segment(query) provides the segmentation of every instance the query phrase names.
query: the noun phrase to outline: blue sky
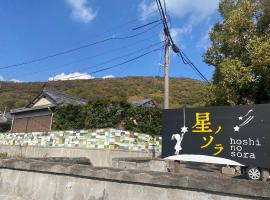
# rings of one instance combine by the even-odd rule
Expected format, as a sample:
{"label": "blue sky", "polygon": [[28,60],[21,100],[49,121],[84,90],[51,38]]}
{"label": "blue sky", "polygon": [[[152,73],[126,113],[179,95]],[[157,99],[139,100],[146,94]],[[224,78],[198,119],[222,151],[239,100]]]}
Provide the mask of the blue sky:
{"label": "blue sky", "polygon": [[[158,23],[136,31],[131,29],[152,21],[159,19],[154,0],[116,0],[112,1],[104,0],[48,0],[44,1],[30,0],[0,1],[0,68],[11,64],[15,64],[53,54],[97,41],[112,37],[127,37],[151,28],[148,32],[139,35],[128,39],[112,40],[70,53],[27,65],[0,70],[0,80],[17,80],[26,82],[31,81],[47,81],[50,77],[61,78],[66,78],[68,74],[77,72],[75,77],[95,77],[100,78],[106,76],[122,77],[127,76],[163,76],[163,67],[159,64],[163,62],[163,54],[161,41],[162,25]],[[209,80],[212,76],[213,67],[206,65],[203,61],[202,55],[209,44],[208,33],[213,24],[219,20],[218,10],[218,0],[167,0],[167,8],[171,24],[171,32],[176,42]],[[199,79],[193,70],[182,63],[178,57],[171,53],[170,72],[170,77],[187,77]],[[94,71],[119,64],[149,51],[160,48],[160,50],[152,53],[140,59],[102,72],[90,74]]]}

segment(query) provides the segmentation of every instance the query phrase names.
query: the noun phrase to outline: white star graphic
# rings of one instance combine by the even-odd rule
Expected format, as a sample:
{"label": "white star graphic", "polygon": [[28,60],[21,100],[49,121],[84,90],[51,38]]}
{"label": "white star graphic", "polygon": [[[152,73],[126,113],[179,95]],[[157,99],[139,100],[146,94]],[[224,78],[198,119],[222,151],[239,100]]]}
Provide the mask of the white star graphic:
{"label": "white star graphic", "polygon": [[240,128],[239,126],[235,126],[234,129],[235,132],[239,132]]}
{"label": "white star graphic", "polygon": [[188,132],[188,127],[184,126],[182,127],[181,128],[181,132],[184,133]]}
{"label": "white star graphic", "polygon": [[241,116],[240,115],[239,120],[243,120],[243,117]]}

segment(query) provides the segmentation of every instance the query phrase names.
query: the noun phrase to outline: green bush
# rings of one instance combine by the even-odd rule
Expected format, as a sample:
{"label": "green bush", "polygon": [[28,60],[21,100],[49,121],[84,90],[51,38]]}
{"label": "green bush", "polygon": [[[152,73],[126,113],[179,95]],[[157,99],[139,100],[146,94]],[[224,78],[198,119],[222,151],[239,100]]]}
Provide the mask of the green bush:
{"label": "green bush", "polygon": [[10,131],[11,127],[11,123],[9,122],[1,122],[0,125],[0,132],[6,132]]}
{"label": "green bush", "polygon": [[96,100],[94,101],[89,101],[87,106],[86,107],[86,113],[87,111],[85,122],[85,128],[89,129],[96,128],[101,128],[116,127],[120,122],[121,124],[124,118],[125,118],[126,112],[130,107],[131,106],[127,103],[123,101],[118,102],[106,100]]}
{"label": "green bush", "polygon": [[127,116],[124,121],[125,127],[128,130],[156,135],[160,133],[161,125],[161,110],[154,108],[133,107],[129,107],[131,108],[127,110]]}
{"label": "green bush", "polygon": [[161,125],[161,110],[157,108],[151,108],[135,107],[124,101],[98,100],[92,100],[94,101],[89,101],[87,105],[69,105],[59,108],[55,114],[54,118],[53,127],[54,130],[67,130],[86,129],[109,128],[118,128],[119,126],[123,127],[127,130],[146,133],[154,135],[158,135],[160,133]]}
{"label": "green bush", "polygon": [[86,112],[85,106],[77,105],[66,105],[66,106],[59,108],[54,115],[53,122],[53,129],[58,130],[73,130],[84,129],[85,127],[85,120]]}

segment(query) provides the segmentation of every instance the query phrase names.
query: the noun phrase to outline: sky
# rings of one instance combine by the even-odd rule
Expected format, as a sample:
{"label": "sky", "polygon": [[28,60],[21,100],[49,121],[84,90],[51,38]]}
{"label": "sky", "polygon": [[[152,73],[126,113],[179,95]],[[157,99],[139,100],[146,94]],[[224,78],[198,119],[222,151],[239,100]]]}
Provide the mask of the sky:
{"label": "sky", "polygon": [[[10,1],[0,1],[0,80],[9,81],[24,82],[71,79],[109,78],[131,76],[163,76],[163,49],[162,24],[158,22],[139,29],[133,30],[135,28],[160,19],[159,14],[154,0],[116,0],[112,1],[102,0],[10,0]],[[214,68],[203,62],[203,54],[210,45],[208,33],[214,23],[219,22],[218,5],[218,0],[166,0],[166,4],[171,33],[176,44],[180,47],[207,78],[211,80]],[[170,77],[185,77],[200,79],[190,67],[182,63],[180,58],[171,51],[170,68]],[[4,68],[11,65],[25,62],[56,54],[62,52],[67,53],[28,64],[7,68]],[[74,51],[66,52],[66,51],[86,45],[90,46]],[[124,63],[132,59],[132,62]]]}

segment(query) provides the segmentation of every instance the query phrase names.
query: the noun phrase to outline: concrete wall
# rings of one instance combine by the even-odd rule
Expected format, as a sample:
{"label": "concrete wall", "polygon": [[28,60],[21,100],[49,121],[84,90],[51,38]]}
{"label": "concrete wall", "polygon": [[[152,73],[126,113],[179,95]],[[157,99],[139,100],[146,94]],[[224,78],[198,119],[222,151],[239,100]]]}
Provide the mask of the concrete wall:
{"label": "concrete wall", "polygon": [[85,157],[89,158],[93,166],[99,166],[108,167],[112,166],[112,158],[131,157],[151,157],[152,154],[148,152],[133,152],[121,150],[94,149],[69,148],[53,147],[37,147],[29,146],[25,147],[8,145],[0,145],[0,152],[4,152],[8,153],[8,156],[14,157]]}
{"label": "concrete wall", "polygon": [[162,200],[166,199],[175,200],[232,200],[255,199],[269,199],[270,195],[269,184],[265,183],[244,180],[217,178],[218,177],[190,176],[173,174],[156,172],[150,172],[131,170],[123,170],[108,168],[93,168],[83,165],[73,165],[54,163],[17,160],[2,160],[0,163],[0,200],[26,200],[30,199],[47,200],[129,200]]}
{"label": "concrete wall", "polygon": [[168,169],[170,169],[170,162],[162,159],[143,158],[135,158],[123,157],[121,158],[113,158],[112,161],[112,167],[122,169],[135,169],[140,170],[151,171],[168,172]]}

